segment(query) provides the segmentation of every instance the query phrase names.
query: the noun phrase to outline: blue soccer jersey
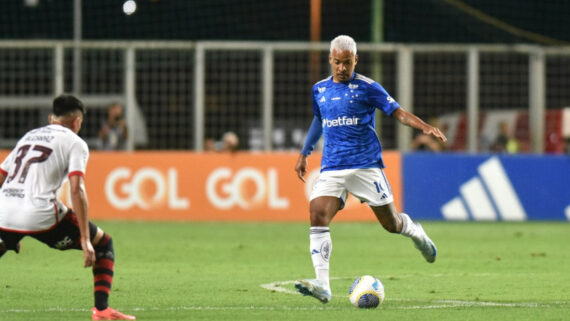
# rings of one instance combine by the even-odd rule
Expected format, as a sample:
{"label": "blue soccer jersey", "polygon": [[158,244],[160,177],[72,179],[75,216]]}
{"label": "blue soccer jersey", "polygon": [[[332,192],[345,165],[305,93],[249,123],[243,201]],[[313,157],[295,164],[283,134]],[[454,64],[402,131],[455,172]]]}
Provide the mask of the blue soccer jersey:
{"label": "blue soccer jersey", "polygon": [[320,121],[324,138],[323,156],[321,166],[321,171],[361,168],[385,167],[381,155],[382,147],[375,130],[375,110],[379,109],[389,115],[400,106],[386,91],[381,85],[371,79],[354,72],[352,78],[346,83],[335,83],[331,76],[315,84],[312,89],[313,111],[316,119]]}

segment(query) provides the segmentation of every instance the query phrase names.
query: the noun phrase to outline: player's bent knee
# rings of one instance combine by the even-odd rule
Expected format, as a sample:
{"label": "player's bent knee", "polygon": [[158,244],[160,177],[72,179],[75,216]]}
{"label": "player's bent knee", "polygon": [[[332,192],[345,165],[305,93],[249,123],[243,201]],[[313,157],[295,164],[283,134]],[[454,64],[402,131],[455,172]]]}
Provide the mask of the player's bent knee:
{"label": "player's bent knee", "polygon": [[113,241],[110,235],[104,233],[103,237],[100,240],[97,245],[94,245],[96,259],[103,259],[101,258],[109,259],[113,261],[114,261],[114,252]]}
{"label": "player's bent knee", "polygon": [[96,246],[103,238],[105,234],[105,232],[100,228],[98,226],[95,234],[92,239],[92,242],[90,242],[94,245],[92,246]]}

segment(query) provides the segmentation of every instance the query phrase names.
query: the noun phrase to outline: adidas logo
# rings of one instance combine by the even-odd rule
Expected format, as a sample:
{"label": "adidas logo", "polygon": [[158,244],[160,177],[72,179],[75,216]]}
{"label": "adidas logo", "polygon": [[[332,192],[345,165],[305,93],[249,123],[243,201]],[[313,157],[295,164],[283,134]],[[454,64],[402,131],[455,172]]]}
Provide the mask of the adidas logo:
{"label": "adidas logo", "polygon": [[446,220],[468,220],[470,216],[474,220],[498,220],[519,221],[526,220],[527,215],[498,157],[493,157],[478,166],[478,174],[460,186],[460,195],[447,202],[442,206],[441,211]]}

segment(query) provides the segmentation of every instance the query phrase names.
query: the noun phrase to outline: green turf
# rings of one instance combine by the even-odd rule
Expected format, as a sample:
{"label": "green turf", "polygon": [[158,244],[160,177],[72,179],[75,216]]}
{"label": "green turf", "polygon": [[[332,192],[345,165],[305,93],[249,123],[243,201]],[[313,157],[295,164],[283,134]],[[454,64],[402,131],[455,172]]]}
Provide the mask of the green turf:
{"label": "green turf", "polygon": [[[424,223],[424,227],[438,246],[438,261],[433,264],[427,264],[408,238],[387,233],[377,223],[333,223],[331,230],[333,241],[331,268],[333,299],[326,306],[314,299],[291,293],[294,287],[289,281],[299,278],[312,278],[314,273],[308,250],[308,224],[291,223],[149,223],[104,221],[97,223],[113,236],[116,250],[115,281],[111,298],[111,306],[137,316],[138,320],[436,320],[569,320],[570,311],[570,225],[566,223]],[[91,271],[81,267],[82,259],[79,251],[60,252],[50,249],[28,237],[22,243],[22,253],[18,255],[11,252],[0,259],[0,320],[89,320],[92,303]],[[377,310],[360,310],[352,307],[346,296],[353,279],[362,274],[371,274],[380,278],[386,289],[386,300]],[[273,291],[260,286],[272,283]]]}

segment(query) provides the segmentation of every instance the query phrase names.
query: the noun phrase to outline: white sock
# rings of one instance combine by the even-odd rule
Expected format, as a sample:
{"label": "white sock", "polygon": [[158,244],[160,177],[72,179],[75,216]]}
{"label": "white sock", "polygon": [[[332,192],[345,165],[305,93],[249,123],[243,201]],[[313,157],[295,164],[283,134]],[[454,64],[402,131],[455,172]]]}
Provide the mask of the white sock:
{"label": "white sock", "polygon": [[330,289],[329,268],[329,260],[332,249],[332,245],[329,227],[319,227],[310,227],[310,246],[311,256],[317,280],[321,282],[327,289]]}
{"label": "white sock", "polygon": [[400,233],[401,234],[405,236],[409,237],[413,239],[417,239],[419,236],[419,232],[415,224],[408,215],[404,213],[400,213],[400,216],[403,222],[402,229]]}

